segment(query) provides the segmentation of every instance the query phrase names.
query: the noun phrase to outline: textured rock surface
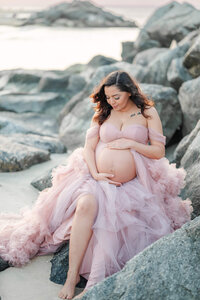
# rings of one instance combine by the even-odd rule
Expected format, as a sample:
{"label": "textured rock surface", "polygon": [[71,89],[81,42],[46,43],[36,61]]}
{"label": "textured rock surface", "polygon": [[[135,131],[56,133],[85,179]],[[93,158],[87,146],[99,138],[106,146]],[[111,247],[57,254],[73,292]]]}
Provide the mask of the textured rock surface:
{"label": "textured rock surface", "polygon": [[84,300],[88,299],[99,300],[111,299],[109,300],[127,299],[138,300],[145,299],[158,300],[156,299],[177,300],[187,300],[191,299],[198,300],[200,291],[199,285],[200,277],[199,269],[200,259],[199,253],[200,241],[200,217],[196,217],[193,221],[189,222],[173,233],[166,236],[160,239],[154,243],[130,260],[120,272],[114,274],[92,288],[81,298]]}
{"label": "textured rock surface", "polygon": [[200,76],[200,32],[199,35],[197,39],[196,39],[194,43],[190,48],[185,55],[184,60],[184,64],[188,69],[190,73],[193,77],[197,77]]}
{"label": "textured rock surface", "polygon": [[182,131],[184,136],[190,133],[191,131],[196,125],[200,117],[200,76],[196,78],[183,83],[179,91],[179,95],[178,96],[181,107],[183,114],[183,126]]}
{"label": "textured rock surface", "polygon": [[180,90],[179,89],[183,82],[194,79],[191,76],[188,71],[184,66],[183,63],[183,58],[176,58],[174,59],[173,59],[168,69],[167,74],[167,79],[176,90]]}
{"label": "textured rock surface", "polygon": [[1,136],[0,139],[0,171],[9,172],[22,170],[27,168],[31,166],[32,165],[46,161],[50,159],[50,155],[48,151],[43,150],[18,143],[12,141],[9,137]]}
{"label": "textured rock surface", "polygon": [[200,119],[196,126],[191,133],[184,138],[180,143],[177,148],[175,152],[175,156],[180,162],[180,166],[184,168],[187,172],[186,181],[186,185],[182,190],[180,195],[184,198],[189,197],[192,201],[194,209],[193,215],[195,216],[200,215],[200,175],[200,171],[199,173],[200,167]]}
{"label": "textured rock surface", "polygon": [[[51,270],[50,280],[56,283],[60,284],[64,284],[66,280],[67,276],[67,272],[69,267],[69,241],[68,241],[58,249],[51,260],[52,265]],[[80,277],[80,282],[75,286],[82,288],[86,286],[87,280],[81,276]]]}

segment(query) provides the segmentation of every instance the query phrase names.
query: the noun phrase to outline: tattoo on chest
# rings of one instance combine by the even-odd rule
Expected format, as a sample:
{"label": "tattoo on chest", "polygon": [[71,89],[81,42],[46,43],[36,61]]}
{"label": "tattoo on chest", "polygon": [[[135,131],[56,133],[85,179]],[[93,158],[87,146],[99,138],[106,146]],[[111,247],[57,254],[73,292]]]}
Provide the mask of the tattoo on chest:
{"label": "tattoo on chest", "polygon": [[[132,117],[136,115],[136,113],[134,113],[129,116]],[[137,115],[141,114],[141,112],[137,112]]]}

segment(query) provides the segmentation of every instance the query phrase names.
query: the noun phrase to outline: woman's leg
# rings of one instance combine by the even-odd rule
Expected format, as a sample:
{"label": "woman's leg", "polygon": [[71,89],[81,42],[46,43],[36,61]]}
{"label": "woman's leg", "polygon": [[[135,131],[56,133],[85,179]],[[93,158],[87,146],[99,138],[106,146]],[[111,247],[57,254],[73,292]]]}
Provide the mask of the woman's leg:
{"label": "woman's leg", "polygon": [[92,230],[91,228],[94,222],[95,217],[97,212],[97,203],[93,195],[87,194],[89,195],[85,195],[78,200],[74,217],[73,219],[69,245],[69,268],[66,281],[62,289],[59,294],[59,297],[65,299],[72,299],[76,283],[80,280],[79,273],[79,269],[90,239],[92,234]]}

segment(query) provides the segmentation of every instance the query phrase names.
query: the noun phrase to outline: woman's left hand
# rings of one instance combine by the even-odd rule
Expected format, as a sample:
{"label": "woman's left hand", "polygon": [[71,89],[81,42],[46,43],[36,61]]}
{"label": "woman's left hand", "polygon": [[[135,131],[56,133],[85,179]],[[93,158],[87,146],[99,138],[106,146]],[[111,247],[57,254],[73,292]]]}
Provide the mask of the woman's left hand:
{"label": "woman's left hand", "polygon": [[133,148],[134,141],[129,139],[123,138],[119,138],[121,139],[117,139],[109,143],[107,143],[107,148],[114,149],[128,149]]}

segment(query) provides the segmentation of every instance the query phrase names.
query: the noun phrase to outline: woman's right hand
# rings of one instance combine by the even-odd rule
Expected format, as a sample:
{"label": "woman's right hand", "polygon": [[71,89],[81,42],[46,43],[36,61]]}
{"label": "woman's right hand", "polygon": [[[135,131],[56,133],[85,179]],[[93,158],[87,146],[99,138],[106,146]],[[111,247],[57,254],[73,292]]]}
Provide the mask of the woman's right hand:
{"label": "woman's right hand", "polygon": [[113,174],[105,173],[97,173],[96,175],[95,173],[94,179],[99,181],[100,180],[104,180],[111,184],[113,184],[117,186],[121,186],[121,183],[119,182],[114,181],[109,178],[115,177],[114,176]]}

